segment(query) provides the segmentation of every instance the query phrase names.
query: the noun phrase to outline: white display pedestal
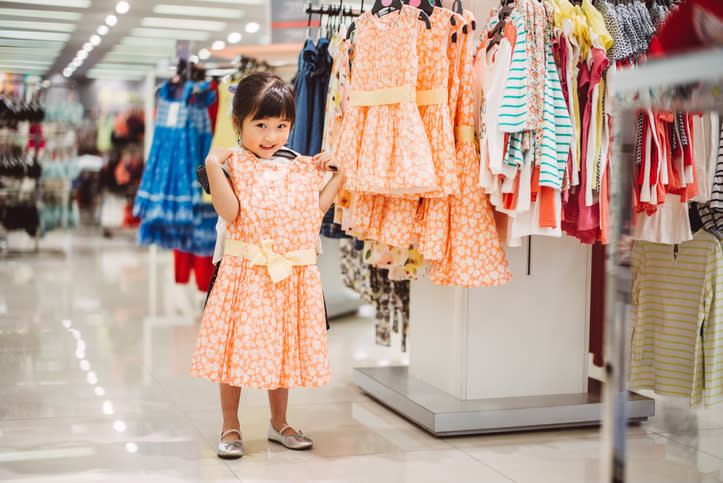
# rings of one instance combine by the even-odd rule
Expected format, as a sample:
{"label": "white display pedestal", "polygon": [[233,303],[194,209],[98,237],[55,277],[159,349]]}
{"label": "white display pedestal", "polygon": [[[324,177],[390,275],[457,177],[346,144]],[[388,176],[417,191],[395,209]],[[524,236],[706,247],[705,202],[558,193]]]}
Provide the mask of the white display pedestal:
{"label": "white display pedestal", "polygon": [[323,253],[317,258],[317,264],[321,273],[322,284],[327,308],[327,316],[331,319],[355,313],[363,303],[359,295],[355,292],[345,286],[341,279],[341,264],[339,244],[339,240],[321,237],[323,248]]}
{"label": "white display pedestal", "polygon": [[[354,381],[373,397],[437,435],[478,433],[599,424],[601,416],[601,402],[599,385],[588,389],[587,371],[590,270],[590,248],[571,238],[556,239],[537,237],[532,240],[528,265],[528,240],[519,248],[508,249],[507,254],[513,276],[512,281],[504,286],[469,289],[457,287],[437,287],[426,278],[412,284],[410,319],[410,367],[354,369]],[[631,396],[631,420],[641,421],[654,413],[653,401],[639,396]]]}

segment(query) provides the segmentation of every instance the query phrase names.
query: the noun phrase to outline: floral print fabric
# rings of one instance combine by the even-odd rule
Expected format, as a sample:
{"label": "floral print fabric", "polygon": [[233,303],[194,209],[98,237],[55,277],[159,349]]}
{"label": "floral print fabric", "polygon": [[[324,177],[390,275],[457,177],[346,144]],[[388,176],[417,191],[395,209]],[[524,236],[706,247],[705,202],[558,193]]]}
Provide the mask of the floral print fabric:
{"label": "floral print fabric", "polygon": [[[205,309],[190,371],[191,375],[236,386],[266,389],[321,386],[331,381],[328,359],[324,305],[319,270],[316,265],[294,266],[291,276],[274,284],[271,280],[265,266],[255,266],[243,258],[225,254]],[[250,152],[237,148],[228,163],[234,189],[240,204],[239,216],[227,229],[227,238],[255,244],[272,239],[274,252],[285,253],[296,250],[316,249],[323,213],[319,210],[318,189],[323,177],[308,157],[301,157],[283,166],[265,166]]]}

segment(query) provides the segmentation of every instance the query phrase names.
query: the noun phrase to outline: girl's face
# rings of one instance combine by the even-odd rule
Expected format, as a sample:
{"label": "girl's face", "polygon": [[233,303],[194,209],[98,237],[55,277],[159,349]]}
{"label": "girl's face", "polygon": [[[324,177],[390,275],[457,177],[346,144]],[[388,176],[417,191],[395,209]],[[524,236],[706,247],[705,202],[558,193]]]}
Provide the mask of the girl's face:
{"label": "girl's face", "polygon": [[253,120],[251,115],[246,117],[240,127],[240,134],[242,147],[252,152],[258,157],[267,159],[272,157],[274,153],[285,145],[290,134],[291,124],[289,120],[278,117],[273,117]]}

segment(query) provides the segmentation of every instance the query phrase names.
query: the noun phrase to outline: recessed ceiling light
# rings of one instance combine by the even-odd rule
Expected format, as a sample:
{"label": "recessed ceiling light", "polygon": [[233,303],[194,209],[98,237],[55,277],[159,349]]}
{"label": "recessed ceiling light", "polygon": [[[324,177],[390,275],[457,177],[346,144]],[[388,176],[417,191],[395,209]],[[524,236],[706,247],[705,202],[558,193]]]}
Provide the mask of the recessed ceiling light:
{"label": "recessed ceiling light", "polygon": [[106,25],[100,25],[97,30],[97,32],[101,35],[107,35],[109,32],[109,27]]}
{"label": "recessed ceiling light", "polygon": [[240,9],[205,7],[196,7],[177,5],[160,4],[154,6],[153,13],[166,15],[181,16],[204,17],[226,19],[237,19],[243,17],[246,13]]}
{"label": "recessed ceiling light", "polygon": [[129,10],[129,3],[125,1],[121,1],[117,3],[116,8],[115,7],[117,13],[123,14],[127,13]]}
{"label": "recessed ceiling light", "polygon": [[248,33],[257,33],[260,29],[260,24],[256,22],[248,22],[245,27],[245,31]]}
{"label": "recessed ceiling light", "polygon": [[94,46],[89,42],[87,42],[83,44],[82,50],[89,52],[93,50]]}
{"label": "recessed ceiling light", "polygon": [[235,44],[241,41],[242,37],[242,35],[238,32],[233,32],[228,35],[227,39],[229,43],[234,44]]}
{"label": "recessed ceiling light", "polygon": [[71,76],[72,74],[72,70],[68,68],[66,68],[63,70],[63,74],[66,78]]}
{"label": "recessed ceiling light", "polygon": [[206,49],[201,49],[198,54],[199,58],[204,60],[209,58],[210,56],[210,52]]}
{"label": "recessed ceiling light", "polygon": [[72,65],[78,67],[83,64],[83,60],[78,58],[76,58],[72,61]]}
{"label": "recessed ceiling light", "polygon": [[211,48],[213,50],[222,50],[226,47],[226,43],[224,41],[220,40],[216,41],[214,41]]}
{"label": "recessed ceiling light", "polygon": [[105,20],[106,24],[111,27],[115,26],[116,25],[118,20],[116,16],[114,15],[108,15]]}
{"label": "recessed ceiling light", "polygon": [[102,40],[100,36],[96,34],[95,34],[91,36],[89,40],[92,45],[96,46],[100,45],[101,41]]}
{"label": "recessed ceiling light", "polygon": [[142,27],[183,29],[198,30],[218,32],[225,30],[227,25],[225,22],[207,20],[187,19],[167,18],[151,17],[147,17],[142,19],[141,23]]}
{"label": "recessed ceiling light", "polygon": [[11,3],[16,3],[31,4],[36,5],[61,7],[76,8],[87,8],[91,6],[91,0],[51,0],[53,1],[45,0],[24,0],[21,2],[16,2],[13,0],[2,0],[3,4],[7,1]]}
{"label": "recessed ceiling light", "polygon": [[77,52],[76,57],[80,59],[86,59],[88,56],[88,52],[84,51],[85,50],[81,50]]}

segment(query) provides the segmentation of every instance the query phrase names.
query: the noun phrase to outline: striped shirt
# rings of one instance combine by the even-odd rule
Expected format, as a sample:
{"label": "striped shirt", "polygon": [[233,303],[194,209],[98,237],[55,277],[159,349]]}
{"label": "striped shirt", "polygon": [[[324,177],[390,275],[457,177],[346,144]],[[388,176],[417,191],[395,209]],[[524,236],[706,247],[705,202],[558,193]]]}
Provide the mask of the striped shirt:
{"label": "striped shirt", "polygon": [[630,385],[631,389],[650,389],[662,394],[689,397],[692,406],[703,405],[707,407],[723,402],[723,251],[716,237],[704,231],[699,231],[692,240],[678,245],[668,245],[635,241],[632,260],[633,269],[632,314],[633,331]]}
{"label": "striped shirt", "polygon": [[543,121],[542,156],[536,162],[540,167],[539,185],[561,190],[573,134],[571,121],[551,47],[549,40],[546,44],[546,72],[544,98]]}
{"label": "striped shirt", "polygon": [[[509,74],[505,86],[499,112],[499,129],[503,132],[515,133],[525,130],[528,120],[528,106],[529,96],[527,84],[529,65],[527,51],[527,32],[522,15],[515,9],[511,14],[509,20],[516,29],[516,39],[509,70]],[[492,21],[492,28],[496,22]]]}
{"label": "striped shirt", "polygon": [[723,210],[723,122],[720,126],[719,137],[718,160],[717,162],[710,201],[710,209]]}

